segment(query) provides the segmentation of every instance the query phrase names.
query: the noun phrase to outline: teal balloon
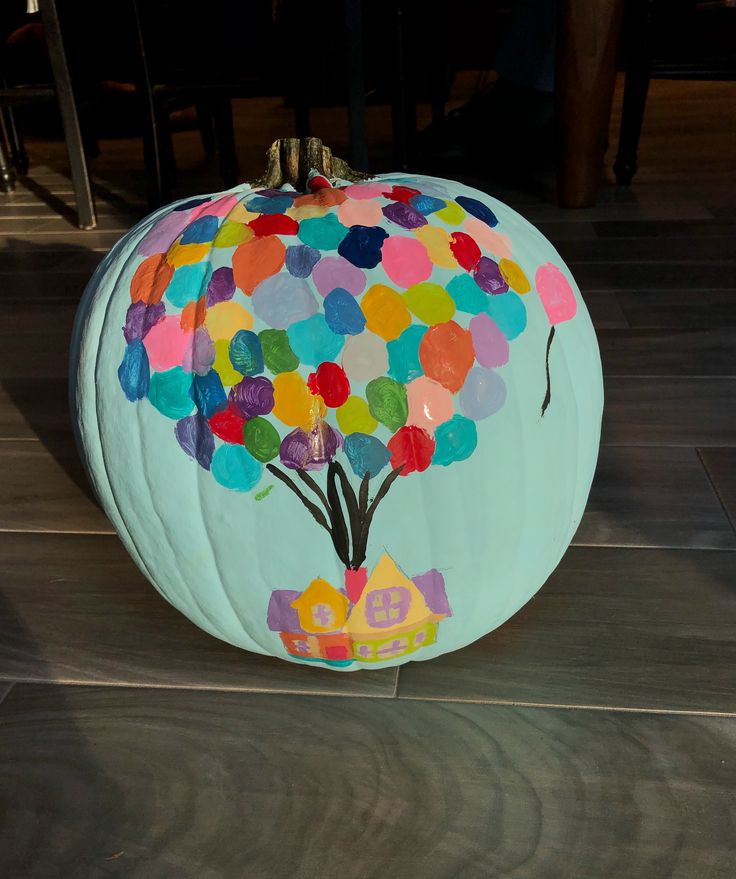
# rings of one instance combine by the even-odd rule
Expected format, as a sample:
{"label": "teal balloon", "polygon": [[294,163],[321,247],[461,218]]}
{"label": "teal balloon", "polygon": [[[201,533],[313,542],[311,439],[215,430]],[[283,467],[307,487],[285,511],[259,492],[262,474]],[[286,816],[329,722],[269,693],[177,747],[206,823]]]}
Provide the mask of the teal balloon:
{"label": "teal balloon", "polygon": [[423,371],[419,356],[419,347],[427,329],[425,326],[411,325],[401,333],[397,339],[388,342],[387,347],[389,362],[389,376],[400,383],[405,384],[422,375]]}
{"label": "teal balloon", "polygon": [[366,475],[372,478],[387,466],[391,458],[391,454],[384,444],[377,438],[371,435],[355,432],[346,437],[344,443],[344,449],[354,474],[362,479]]}
{"label": "teal balloon", "polygon": [[175,307],[182,308],[190,302],[195,301],[205,294],[207,286],[213,270],[212,265],[207,261],[194,264],[182,266],[176,269],[166,290],[166,297]]}
{"label": "teal balloon", "polygon": [[234,368],[246,376],[253,376],[262,373],[264,369],[264,357],[260,340],[257,334],[248,330],[240,330],[233,336],[229,346],[229,356]]}
{"label": "teal balloon", "polygon": [[335,361],[344,346],[344,336],[337,334],[331,330],[326,321],[324,314],[320,313],[304,320],[293,324],[287,330],[288,339],[291,349],[301,363],[315,367],[326,361]]}
{"label": "teal balloon", "polygon": [[166,371],[153,373],[150,379],[148,398],[154,407],[162,414],[169,418],[177,420],[191,414],[195,407],[195,403],[192,395],[193,381],[192,374],[185,371],[178,366]]}
{"label": "teal balloon", "polygon": [[211,470],[216,481],[224,487],[239,492],[250,492],[260,480],[262,473],[262,466],[243,446],[226,444],[219,447],[215,452],[212,459]]}
{"label": "teal balloon", "polygon": [[448,465],[468,459],[475,450],[478,442],[477,429],[473,421],[461,415],[454,415],[450,420],[438,426],[435,431],[435,450],[432,460],[432,465],[450,466]]}

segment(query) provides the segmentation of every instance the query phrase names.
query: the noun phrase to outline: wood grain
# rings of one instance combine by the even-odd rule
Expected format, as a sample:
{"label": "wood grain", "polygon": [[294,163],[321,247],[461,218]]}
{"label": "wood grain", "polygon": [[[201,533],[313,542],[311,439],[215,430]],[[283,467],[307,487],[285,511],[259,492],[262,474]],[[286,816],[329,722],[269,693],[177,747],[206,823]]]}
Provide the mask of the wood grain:
{"label": "wood grain", "polygon": [[5,807],[0,840],[0,871],[23,879],[123,877],[163,877],[175,879],[269,879],[409,876],[516,879],[731,879],[735,852],[736,719],[548,710],[403,701],[24,686],[18,684],[0,709],[0,803]]}
{"label": "wood grain", "polygon": [[695,450],[688,448],[656,448],[625,446],[603,446],[600,451],[597,469],[584,516],[573,541],[577,545],[736,549],[735,535]]}
{"label": "wood grain", "polygon": [[538,595],[502,627],[464,649],[427,662],[415,662],[401,668],[399,695],[415,698],[446,698],[480,701],[650,709],[736,712],[736,591],[733,587],[736,558],[733,552],[586,548],[572,547]]}
{"label": "wood grain", "polygon": [[623,240],[612,236],[583,240],[570,238],[559,242],[558,250],[565,261],[577,264],[619,264],[626,266],[640,262],[683,266],[713,260],[719,263],[736,264],[736,228],[732,228],[731,234],[718,236],[708,235],[699,235],[692,237],[675,236],[671,237],[660,236],[656,237],[638,236]]}
{"label": "wood grain", "polygon": [[0,531],[113,533],[112,526],[94,499],[76,449],[72,442],[56,447],[53,454],[40,442],[22,441],[8,441],[0,443],[0,472],[4,473],[4,489],[0,496]]}
{"label": "wood grain", "polygon": [[[598,339],[605,378],[617,376],[736,376],[736,294],[734,300],[734,329],[648,329],[620,330],[598,323]],[[713,319],[711,324],[716,325],[717,320]],[[612,294],[599,294],[606,297]],[[701,323],[704,318],[701,311]]]}
{"label": "wood grain", "polygon": [[40,437],[45,441],[55,442],[58,436],[66,448],[72,437],[68,400],[68,388],[66,379],[61,376],[42,380],[30,378],[0,379],[0,440],[13,439],[36,439]]}
{"label": "wood grain", "polygon": [[269,691],[310,692],[392,696],[395,687],[396,669],[346,674],[304,666],[243,651],[205,634],[166,602],[140,574],[116,537],[0,533],[0,679]]}
{"label": "wood grain", "polygon": [[[719,237],[736,235],[736,223],[711,219],[690,220],[673,218],[660,220],[640,219],[635,221],[625,220],[602,220],[591,223],[598,238],[619,238],[640,239],[645,237],[658,239],[662,241],[674,238]],[[725,257],[730,255],[723,250],[720,256]]]}
{"label": "wood grain", "polygon": [[602,440],[606,444],[713,446],[736,446],[736,380],[731,378],[639,378],[613,377],[606,380]]}
{"label": "wood grain", "polygon": [[734,281],[734,262],[724,259],[720,261],[693,261],[683,264],[676,262],[643,262],[635,260],[605,263],[571,262],[569,266],[582,292],[603,291],[629,291],[634,292],[659,290],[724,289],[732,291],[736,288]]}
{"label": "wood grain", "polygon": [[687,331],[707,329],[736,328],[736,289],[727,290],[698,289],[690,290],[619,292],[616,297],[631,327],[672,328]]}
{"label": "wood grain", "polygon": [[719,449],[715,448],[699,450],[700,456],[712,482],[714,488],[734,528],[736,529],[736,449],[730,448]]}

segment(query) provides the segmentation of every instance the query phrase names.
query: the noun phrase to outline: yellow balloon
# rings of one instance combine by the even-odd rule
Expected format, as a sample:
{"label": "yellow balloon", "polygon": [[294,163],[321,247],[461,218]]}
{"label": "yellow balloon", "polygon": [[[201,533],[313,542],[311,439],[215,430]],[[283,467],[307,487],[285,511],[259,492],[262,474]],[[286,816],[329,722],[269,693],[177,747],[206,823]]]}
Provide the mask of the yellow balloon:
{"label": "yellow balloon", "polygon": [[212,368],[217,372],[224,387],[231,387],[239,382],[244,376],[234,368],[230,359],[229,352],[229,340],[223,339],[215,341],[215,360]]}
{"label": "yellow balloon", "polygon": [[371,414],[367,401],[357,396],[351,395],[345,403],[336,410],[336,415],[339,427],[346,434],[357,432],[371,434],[379,424]]}
{"label": "yellow balloon", "polygon": [[318,420],[326,416],[326,407],[321,397],[313,395],[301,375],[295,371],[278,374],[273,380],[274,394],[274,404],[273,415],[288,426],[299,427],[306,431],[310,431],[314,427]]}
{"label": "yellow balloon", "polygon": [[504,258],[499,261],[499,269],[508,286],[516,292],[520,294],[525,294],[531,291],[531,285],[524,272],[517,263],[509,259]]}
{"label": "yellow balloon", "polygon": [[239,303],[233,301],[219,302],[207,309],[205,320],[205,325],[212,340],[225,339],[230,340],[240,329],[250,330],[253,326],[253,316]]}
{"label": "yellow balloon", "polygon": [[366,318],[366,325],[369,330],[387,341],[395,340],[411,323],[411,316],[407,307],[400,294],[386,285],[376,284],[369,288],[360,304]]}
{"label": "yellow balloon", "polygon": [[421,282],[408,288],[404,294],[404,300],[413,314],[426,324],[431,325],[448,322],[453,316],[456,309],[455,302],[446,290],[438,284],[430,282]]}

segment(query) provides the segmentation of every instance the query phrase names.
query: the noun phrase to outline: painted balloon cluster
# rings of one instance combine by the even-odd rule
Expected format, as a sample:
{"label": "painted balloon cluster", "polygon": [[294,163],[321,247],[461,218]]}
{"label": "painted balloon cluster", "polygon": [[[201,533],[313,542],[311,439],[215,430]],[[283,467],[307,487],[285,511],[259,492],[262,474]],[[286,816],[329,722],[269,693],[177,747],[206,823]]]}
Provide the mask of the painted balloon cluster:
{"label": "painted balloon cluster", "polygon": [[[273,471],[275,463],[302,474],[329,466],[341,450],[358,479],[372,478],[386,468],[403,476],[467,459],[477,446],[477,424],[503,407],[507,390],[499,369],[509,360],[509,345],[527,326],[523,297],[534,289],[531,281],[512,257],[512,244],[489,207],[473,197],[451,195],[439,182],[406,178],[337,186],[316,175],[306,195],[290,188],[232,193],[182,203],[153,224],[138,247],[140,261],[130,282],[131,301],[123,330],[126,348],[117,376],[128,401],[148,400],[162,415],[175,421],[174,433],[182,449],[226,488],[248,492],[259,484],[265,464]],[[575,316],[575,297],[560,269],[549,263],[537,268],[534,283],[552,327]]]}

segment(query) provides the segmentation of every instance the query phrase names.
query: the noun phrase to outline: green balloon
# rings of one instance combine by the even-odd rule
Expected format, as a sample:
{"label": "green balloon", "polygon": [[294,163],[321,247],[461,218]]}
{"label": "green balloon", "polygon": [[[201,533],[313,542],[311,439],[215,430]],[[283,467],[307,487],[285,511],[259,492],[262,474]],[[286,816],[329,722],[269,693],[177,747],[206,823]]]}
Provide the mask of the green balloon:
{"label": "green balloon", "polygon": [[279,451],[280,445],[280,437],[275,427],[265,418],[256,416],[245,423],[243,433],[245,447],[256,460],[265,463],[275,458]]}
{"label": "green balloon", "polygon": [[299,360],[292,350],[285,330],[265,329],[258,334],[266,367],[274,375],[284,372],[291,372],[299,366]]}
{"label": "green balloon", "polygon": [[368,382],[366,389],[366,396],[370,412],[374,418],[383,424],[393,432],[405,425],[408,415],[408,405],[405,387],[401,384],[387,377],[381,377]]}

